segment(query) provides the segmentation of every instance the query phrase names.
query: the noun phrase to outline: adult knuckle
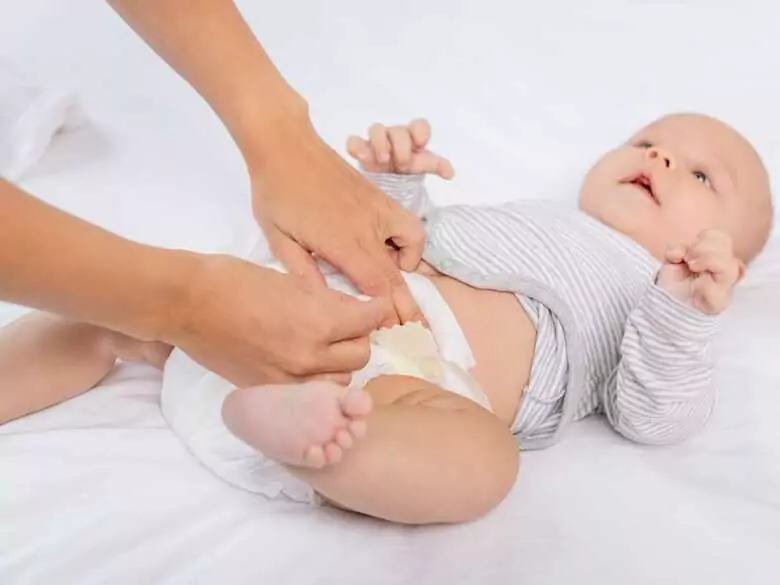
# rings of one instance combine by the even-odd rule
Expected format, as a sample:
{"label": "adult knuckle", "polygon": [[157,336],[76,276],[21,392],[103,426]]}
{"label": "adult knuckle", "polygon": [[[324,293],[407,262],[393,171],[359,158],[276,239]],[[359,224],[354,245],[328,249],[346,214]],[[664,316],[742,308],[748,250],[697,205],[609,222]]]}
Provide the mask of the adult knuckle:
{"label": "adult knuckle", "polygon": [[303,363],[298,354],[291,355],[280,361],[279,368],[289,376],[298,377],[305,374],[305,368]]}
{"label": "adult knuckle", "polygon": [[327,318],[322,321],[319,328],[319,338],[322,344],[326,344],[337,339],[339,320],[337,312],[331,311]]}
{"label": "adult knuckle", "polygon": [[383,275],[385,282],[389,284],[394,289],[400,289],[406,291],[406,282],[399,269],[393,263],[389,263],[383,267]]}
{"label": "adult knuckle", "polygon": [[372,296],[379,296],[388,291],[388,282],[381,273],[371,272],[371,273],[364,275],[362,279],[362,289],[368,294]]}
{"label": "adult knuckle", "polygon": [[420,220],[413,216],[408,222],[405,228],[407,232],[407,237],[413,244],[418,244],[424,241],[426,237],[426,233],[424,225]]}
{"label": "adult knuckle", "polygon": [[303,377],[311,373],[315,368],[315,360],[313,351],[310,349],[307,351],[302,351],[299,353],[290,361],[285,369],[292,375],[296,377]]}
{"label": "adult knuckle", "polygon": [[325,305],[319,304],[312,307],[309,323],[310,344],[315,347],[321,344],[328,339],[333,329],[334,320],[330,311],[331,304]]}

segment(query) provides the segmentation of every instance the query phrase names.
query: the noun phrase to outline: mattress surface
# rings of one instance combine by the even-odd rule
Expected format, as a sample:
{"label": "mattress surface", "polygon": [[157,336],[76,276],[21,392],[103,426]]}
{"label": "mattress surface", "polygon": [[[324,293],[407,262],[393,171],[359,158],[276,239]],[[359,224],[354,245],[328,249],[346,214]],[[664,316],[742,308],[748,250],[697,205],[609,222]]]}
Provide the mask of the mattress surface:
{"label": "mattress surface", "polygon": [[[747,585],[776,583],[780,570],[780,280],[780,243],[775,237],[741,289],[718,340],[719,407],[705,433],[682,446],[659,449],[639,447],[617,437],[599,417],[573,425],[559,446],[525,455],[516,488],[502,506],[482,521],[455,527],[404,528],[328,510],[262,500],[221,483],[191,457],[164,424],[159,411],[160,374],[145,367],[121,366],[98,389],[57,407],[0,427],[0,584],[188,583],[523,584],[600,583],[606,585],[676,583]],[[780,33],[780,17],[727,3],[690,2],[658,7],[636,2],[613,3],[609,8],[551,3],[397,1],[391,5],[353,0],[328,1],[245,2],[240,7],[283,73],[308,98],[318,130],[341,152],[348,133],[361,133],[374,121],[397,123],[425,115],[434,126],[434,148],[452,159],[459,176],[453,184],[430,180],[436,202],[496,202],[517,197],[574,200],[582,174],[597,156],[654,117],[670,111],[703,111],[726,119],[754,141],[772,174],[780,177]],[[248,185],[238,153],[210,109],[122,24],[105,4],[88,0],[29,0],[12,7],[0,22],[0,57],[51,86],[73,88],[90,120],[81,130],[60,136],[21,185],[48,201],[124,235],[153,244],[209,251],[225,247],[249,213]],[[2,305],[2,323],[22,310]]]}

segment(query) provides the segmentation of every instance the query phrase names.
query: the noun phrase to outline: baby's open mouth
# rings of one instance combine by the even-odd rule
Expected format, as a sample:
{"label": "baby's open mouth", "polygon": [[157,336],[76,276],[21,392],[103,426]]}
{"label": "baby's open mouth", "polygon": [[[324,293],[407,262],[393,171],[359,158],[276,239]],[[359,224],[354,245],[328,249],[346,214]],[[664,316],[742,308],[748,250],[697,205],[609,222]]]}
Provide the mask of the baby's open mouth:
{"label": "baby's open mouth", "polygon": [[655,194],[651,177],[643,173],[624,181],[625,183],[633,185],[644,190],[648,196],[652,198],[655,203],[659,203],[658,199]]}

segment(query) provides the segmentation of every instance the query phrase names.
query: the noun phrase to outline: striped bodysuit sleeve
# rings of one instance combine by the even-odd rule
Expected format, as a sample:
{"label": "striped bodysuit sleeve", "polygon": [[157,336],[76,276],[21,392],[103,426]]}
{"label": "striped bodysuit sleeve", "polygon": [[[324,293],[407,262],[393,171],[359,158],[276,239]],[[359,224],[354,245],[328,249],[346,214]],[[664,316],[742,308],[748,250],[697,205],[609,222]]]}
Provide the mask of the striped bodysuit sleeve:
{"label": "striped bodysuit sleeve", "polygon": [[424,184],[425,175],[406,175],[386,173],[365,173],[366,178],[404,208],[422,219],[430,209],[432,205]]}
{"label": "striped bodysuit sleeve", "polygon": [[620,362],[602,389],[601,402],[609,422],[623,436],[639,443],[661,445],[677,443],[697,433],[704,426],[714,407],[716,397],[713,381],[712,341],[718,324],[718,318],[705,315],[671,297],[656,285],[651,285],[629,316],[622,342]]}

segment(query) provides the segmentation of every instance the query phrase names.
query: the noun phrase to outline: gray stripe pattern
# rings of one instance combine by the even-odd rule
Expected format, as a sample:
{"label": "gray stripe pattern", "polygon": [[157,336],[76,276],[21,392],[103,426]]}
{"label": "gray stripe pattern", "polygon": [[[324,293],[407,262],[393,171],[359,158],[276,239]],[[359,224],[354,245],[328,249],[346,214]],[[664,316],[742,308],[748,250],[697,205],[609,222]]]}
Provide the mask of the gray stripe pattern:
{"label": "gray stripe pattern", "polygon": [[523,449],[541,448],[555,443],[569,422],[602,412],[617,431],[629,439],[646,444],[676,443],[696,433],[705,424],[715,404],[711,347],[718,321],[678,302],[653,284],[660,263],[632,240],[575,209],[546,202],[517,201],[495,206],[452,206],[433,208],[426,194],[422,176],[368,174],[370,179],[400,204],[420,215],[426,222],[428,237],[425,259],[442,272],[475,287],[514,292],[538,331],[529,384],[512,429]]}

